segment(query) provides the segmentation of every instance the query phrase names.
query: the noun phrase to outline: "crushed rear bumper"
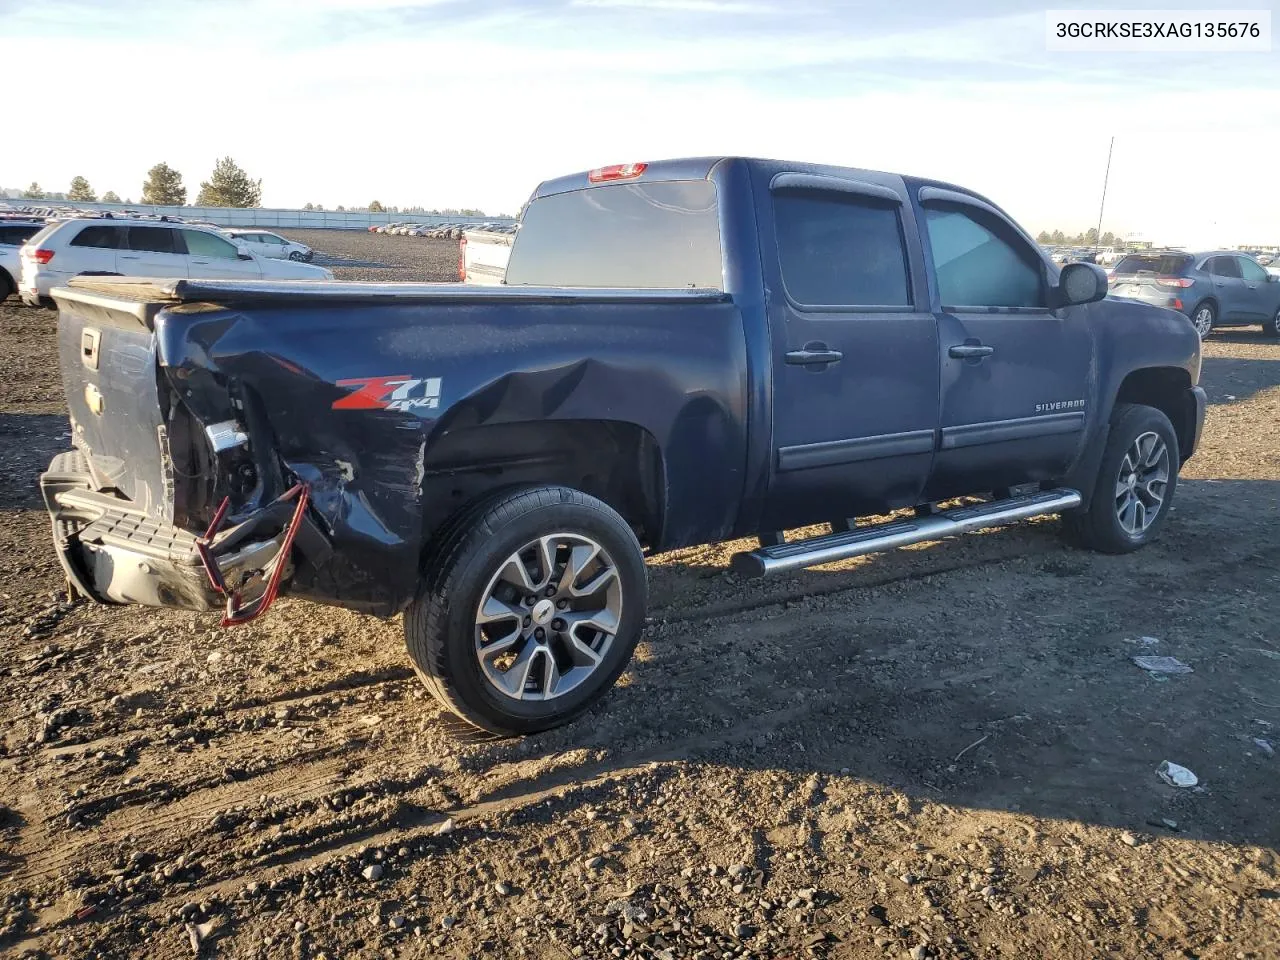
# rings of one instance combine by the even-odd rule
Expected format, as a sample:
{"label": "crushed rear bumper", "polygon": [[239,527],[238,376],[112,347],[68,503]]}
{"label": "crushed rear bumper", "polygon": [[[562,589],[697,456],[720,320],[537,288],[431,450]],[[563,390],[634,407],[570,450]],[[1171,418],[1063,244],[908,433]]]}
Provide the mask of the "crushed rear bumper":
{"label": "crushed rear bumper", "polygon": [[238,605],[240,588],[282,565],[277,581],[287,582],[291,572],[289,552],[293,542],[290,529],[308,528],[300,540],[310,540],[313,554],[328,550],[324,535],[291,504],[277,502],[224,531],[205,538],[155,519],[114,493],[97,490],[86,458],[77,450],[57,455],[40,478],[41,492],[52,523],[55,550],[73,590],[100,603],[142,605],[208,611],[223,608],[232,590]]}

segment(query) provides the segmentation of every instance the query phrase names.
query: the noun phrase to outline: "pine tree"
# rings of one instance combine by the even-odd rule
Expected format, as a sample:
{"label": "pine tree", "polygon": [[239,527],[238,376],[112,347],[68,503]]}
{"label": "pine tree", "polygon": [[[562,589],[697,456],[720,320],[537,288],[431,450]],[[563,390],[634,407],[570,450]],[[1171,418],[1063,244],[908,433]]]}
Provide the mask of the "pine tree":
{"label": "pine tree", "polygon": [[205,206],[247,208],[260,206],[261,197],[261,180],[255,181],[229,157],[225,157],[216,162],[210,181],[202,182],[200,192],[196,201],[196,206]]}
{"label": "pine tree", "polygon": [[151,168],[148,172],[147,179],[143,186],[141,202],[145,204],[160,205],[185,205],[188,192],[182,182],[182,177],[179,172],[169,167],[167,163],[161,162]]}
{"label": "pine tree", "polygon": [[88,181],[83,176],[74,176],[71,182],[68,199],[72,201],[87,202],[96,202],[97,198]]}

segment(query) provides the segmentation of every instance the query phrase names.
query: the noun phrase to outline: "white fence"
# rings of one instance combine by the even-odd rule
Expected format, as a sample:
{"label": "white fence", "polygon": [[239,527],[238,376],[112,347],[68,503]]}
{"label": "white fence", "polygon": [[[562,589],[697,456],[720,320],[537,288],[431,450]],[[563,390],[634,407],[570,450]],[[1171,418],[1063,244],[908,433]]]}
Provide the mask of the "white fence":
{"label": "white fence", "polygon": [[430,225],[449,223],[514,223],[514,218],[418,214],[264,208],[240,208],[73,202],[69,201],[8,200],[9,206],[30,205],[97,211],[179,217],[186,220],[203,220],[220,225],[246,227],[367,230],[370,226],[395,222],[420,223]]}

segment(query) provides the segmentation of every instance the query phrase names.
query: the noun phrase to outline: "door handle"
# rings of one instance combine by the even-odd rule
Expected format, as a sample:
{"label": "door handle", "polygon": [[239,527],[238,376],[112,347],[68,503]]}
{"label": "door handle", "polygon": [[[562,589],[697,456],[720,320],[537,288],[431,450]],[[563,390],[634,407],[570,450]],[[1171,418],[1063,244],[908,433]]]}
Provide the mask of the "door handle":
{"label": "door handle", "polygon": [[987,345],[966,343],[949,347],[949,356],[953,358],[961,358],[966,359],[975,358],[979,359],[990,356],[995,352],[994,347]]}
{"label": "door handle", "polygon": [[119,255],[119,259],[124,259],[135,260],[140,259],[140,255]]}
{"label": "door handle", "polygon": [[786,352],[785,359],[787,364],[794,365],[830,364],[841,360],[843,356],[842,352],[819,345],[807,345],[803,349]]}

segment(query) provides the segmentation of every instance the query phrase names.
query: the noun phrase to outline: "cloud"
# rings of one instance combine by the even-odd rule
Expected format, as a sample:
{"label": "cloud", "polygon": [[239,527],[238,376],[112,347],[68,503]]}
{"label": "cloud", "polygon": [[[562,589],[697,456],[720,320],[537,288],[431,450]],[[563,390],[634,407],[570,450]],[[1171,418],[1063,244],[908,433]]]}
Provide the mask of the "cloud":
{"label": "cloud", "polygon": [[[66,0],[7,7],[0,56],[12,76],[42,76],[44,102],[61,104],[56,135],[29,139],[20,151],[0,151],[0,184],[39,182],[53,190],[82,174],[98,189],[136,197],[146,168],[163,158],[183,172],[192,190],[227,153],[262,180],[271,205],[391,203],[515,210],[539,180],[612,162],[740,153],[895,170],[950,179],[987,193],[1033,228],[1081,229],[1095,220],[1108,136],[1118,134],[1105,229],[1137,229],[1174,243],[1198,230],[1266,234],[1280,221],[1278,194],[1255,189],[1260,158],[1276,155],[1280,132],[1275,62],[1264,57],[1096,57],[1045,53],[1042,15],[987,3],[964,8],[849,12],[838,4],[673,0],[661,17],[645,16],[638,0],[453,2],[240,0],[156,5],[124,0],[108,8]],[[1193,117],[1203,150],[1167,134],[1171,116]],[[174,83],[137,82],[141,64],[178,64]],[[120,118],[146,118],[124,138]],[[49,43],[56,44],[58,69],[49,70]],[[104,60],[127,66],[103,76]]]}

